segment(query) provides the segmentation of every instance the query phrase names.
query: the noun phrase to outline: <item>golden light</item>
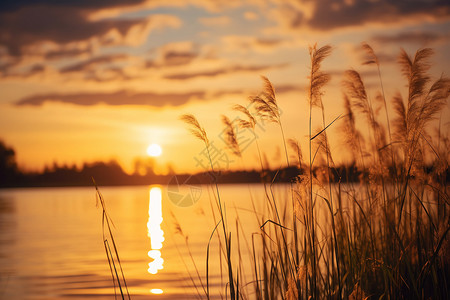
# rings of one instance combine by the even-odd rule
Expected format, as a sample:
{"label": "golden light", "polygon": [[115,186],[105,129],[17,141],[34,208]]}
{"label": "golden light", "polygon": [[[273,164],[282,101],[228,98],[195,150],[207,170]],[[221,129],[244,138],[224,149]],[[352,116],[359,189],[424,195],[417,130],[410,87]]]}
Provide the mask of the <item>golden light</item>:
{"label": "golden light", "polygon": [[162,294],[163,292],[163,290],[161,289],[152,289],[149,291],[153,294]]}
{"label": "golden light", "polygon": [[150,145],[149,145],[147,149],[147,153],[149,156],[156,157],[161,155],[162,153],[162,149],[160,145],[154,143]]}
{"label": "golden light", "polygon": [[157,274],[159,270],[162,270],[163,268],[164,259],[161,257],[161,253],[160,250],[151,250],[148,252],[148,256],[154,260],[148,264],[148,273],[153,274]]}
{"label": "golden light", "polygon": [[164,233],[161,228],[161,224],[163,220],[162,213],[162,195],[160,187],[151,187],[149,195],[149,208],[148,212],[149,216],[147,224],[148,234],[149,239],[150,237],[151,249],[148,253],[148,256],[154,260],[148,264],[148,272],[151,274],[157,274],[158,270],[162,270],[164,260],[161,256],[161,252],[162,244],[164,240]]}

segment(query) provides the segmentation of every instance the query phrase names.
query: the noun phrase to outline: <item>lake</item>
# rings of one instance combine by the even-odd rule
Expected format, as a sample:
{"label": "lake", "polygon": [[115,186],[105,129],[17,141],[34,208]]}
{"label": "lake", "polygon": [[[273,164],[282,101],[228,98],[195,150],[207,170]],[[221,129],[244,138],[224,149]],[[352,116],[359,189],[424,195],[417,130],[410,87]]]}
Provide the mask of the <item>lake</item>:
{"label": "lake", "polygon": [[[75,188],[40,188],[0,190],[0,299],[113,299],[115,292],[102,238],[102,209],[96,206],[96,195],[94,187],[79,187]],[[195,299],[204,298],[206,251],[209,238],[219,218],[212,186],[170,186],[99,187],[105,200],[107,211],[114,223],[113,231],[131,299]],[[252,233],[258,231],[258,221],[262,220],[267,208],[264,198],[264,187],[258,184],[220,185],[221,200],[226,204],[228,224],[234,240],[238,223],[242,253],[241,261],[248,262],[247,255]],[[218,300],[224,295],[226,282],[226,267],[219,257],[219,242],[216,236],[212,238],[209,263],[211,294]],[[288,186],[281,185],[275,188],[281,199],[288,199]],[[251,273],[243,273],[245,278],[241,282],[251,281]]]}

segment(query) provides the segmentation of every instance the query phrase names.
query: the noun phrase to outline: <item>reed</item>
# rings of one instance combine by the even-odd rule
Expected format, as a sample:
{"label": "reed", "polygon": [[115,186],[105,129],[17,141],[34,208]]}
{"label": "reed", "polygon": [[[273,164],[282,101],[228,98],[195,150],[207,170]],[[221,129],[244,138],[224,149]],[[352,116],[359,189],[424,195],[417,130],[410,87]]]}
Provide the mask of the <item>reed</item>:
{"label": "reed", "polygon": [[100,192],[98,187],[93,177],[92,180],[95,187],[96,193],[97,206],[101,205],[102,211],[102,235],[105,251],[113,282],[114,290],[116,299],[117,293],[116,289],[118,288],[122,299],[131,299],[125,277],[122,267],[118,251],[111,227],[113,223],[111,218],[107,212],[105,200]]}
{"label": "reed", "polygon": [[[210,152],[210,144],[206,132],[203,127],[201,127],[198,121],[192,114],[187,114],[180,117],[180,119],[190,126],[190,130],[192,134],[203,142],[207,151],[208,156],[213,179],[216,192],[217,206],[220,216],[220,220],[218,224],[221,223],[224,237],[224,241],[228,274],[228,282],[230,297],[230,299],[238,299],[240,295],[236,295],[235,286],[231,256],[231,232],[228,231],[227,227],[226,212],[226,208],[224,204],[222,204],[217,179]],[[209,291],[209,286],[205,289],[207,290],[206,296],[209,300],[210,296]],[[206,264],[208,270],[209,262],[207,259]],[[216,230],[217,226],[213,229],[213,234]],[[231,136],[231,141],[233,142],[233,136]],[[224,120],[230,123],[228,119]],[[209,283],[209,279],[207,279],[207,284]],[[230,134],[228,134],[228,138],[230,138]],[[209,250],[207,255],[209,258]]]}
{"label": "reed", "polygon": [[[259,232],[251,233],[251,244],[247,240],[238,216],[236,223],[236,234],[232,235],[228,227],[217,183],[215,181],[217,205],[220,217],[210,237],[210,242],[221,222],[224,261],[228,269],[227,296],[234,299],[450,299],[450,265],[450,199],[447,186],[450,156],[448,131],[443,133],[440,128],[434,136],[428,133],[430,124],[439,114],[447,102],[450,92],[450,80],[444,76],[433,81],[428,74],[432,49],[421,49],[411,58],[404,50],[400,50],[399,63],[407,83],[407,97],[404,101],[399,92],[389,101],[385,94],[379,60],[372,48],[364,42],[363,49],[369,56],[364,64],[374,64],[377,68],[381,91],[378,97],[384,107],[386,120],[379,121],[362,76],[355,70],[345,71],[342,86],[345,111],[330,122],[326,120],[322,96],[330,77],[320,66],[331,53],[332,47],[310,47],[311,62],[307,94],[309,113],[308,147],[309,153],[308,162],[296,139],[285,139],[275,89],[267,77],[263,77],[263,89],[257,96],[249,97],[255,112],[239,104],[232,108],[246,117],[239,125],[254,132],[258,117],[279,125],[288,167],[290,163],[287,144],[291,148],[301,174],[290,183],[290,196],[279,199],[273,191],[275,177],[266,182],[262,176],[268,212],[263,218],[254,207],[254,213],[260,225]],[[352,165],[347,167],[360,176],[357,182],[348,181],[335,165],[328,137],[332,128],[337,126],[342,129],[342,140],[352,156]],[[181,117],[190,126],[192,133],[208,146],[206,132],[191,114]],[[238,156],[242,156],[230,119],[222,117],[227,129],[228,148]],[[246,242],[251,262],[242,261],[242,239]],[[245,283],[243,271],[249,265],[253,278]],[[263,153],[256,142],[262,172],[264,172]],[[313,122],[313,110],[321,112],[322,118]],[[395,115],[390,120],[389,105],[393,108]],[[321,127],[313,131],[313,123],[321,123]],[[366,123],[365,133],[359,124]],[[210,258],[208,245],[206,264]],[[210,297],[208,286],[206,296]]]}

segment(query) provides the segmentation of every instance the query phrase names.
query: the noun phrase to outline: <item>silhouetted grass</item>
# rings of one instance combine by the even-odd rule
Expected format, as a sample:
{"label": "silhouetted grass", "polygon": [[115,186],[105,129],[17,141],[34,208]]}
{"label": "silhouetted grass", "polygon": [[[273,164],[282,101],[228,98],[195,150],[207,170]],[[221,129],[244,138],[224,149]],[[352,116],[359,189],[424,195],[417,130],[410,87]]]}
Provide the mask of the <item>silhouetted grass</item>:
{"label": "silhouetted grass", "polygon": [[119,288],[120,295],[122,299],[131,299],[125,277],[120,260],[118,250],[114,238],[111,227],[113,224],[111,219],[107,212],[105,202],[102,195],[99,190],[94,178],[92,178],[93,183],[95,187],[96,191],[97,207],[100,203],[102,210],[102,230],[103,242],[113,282],[115,294],[116,299],[116,288]]}
{"label": "silhouetted grass", "polygon": [[[405,100],[398,94],[390,100],[396,115],[390,119],[378,58],[369,44],[362,44],[369,58],[364,63],[377,66],[381,92],[379,98],[385,109],[386,125],[382,124],[373,108],[362,78],[356,70],[345,71],[343,85],[345,116],[337,116],[330,122],[325,119],[325,109],[321,97],[330,76],[321,70],[321,64],[332,51],[330,46],[310,48],[311,65],[307,95],[309,110],[309,161],[305,163],[302,150],[296,140],[288,140],[300,167],[305,171],[290,184],[290,197],[277,200],[273,188],[274,181],[263,181],[268,215],[261,219],[255,211],[261,231],[251,234],[251,245],[247,248],[252,262],[242,262],[239,229],[239,215],[236,221],[236,234],[231,235],[227,225],[225,207],[221,202],[218,183],[214,182],[220,218],[211,235],[218,234],[216,228],[222,222],[223,236],[218,235],[225,247],[221,252],[228,269],[228,282],[224,285],[225,295],[235,299],[450,299],[450,216],[446,174],[449,164],[448,137],[440,132],[435,136],[430,135],[428,126],[446,104],[450,93],[450,80],[443,76],[433,82],[427,73],[432,49],[421,49],[412,58],[401,49],[399,63],[407,83],[407,96]],[[240,126],[254,130],[257,117],[279,124],[288,167],[290,164],[275,91],[268,78],[263,77],[264,88],[260,94],[250,98],[255,113],[242,105],[234,105],[234,110],[245,114],[246,120],[240,120]],[[353,168],[361,174],[360,182],[342,184],[346,180],[337,172],[328,140],[329,128],[342,127],[342,140],[352,156]],[[181,118],[192,127],[193,134],[202,140],[208,149],[209,144],[205,131],[191,114]],[[240,155],[239,146],[228,118],[224,118],[230,149]],[[313,112],[317,108],[322,114],[321,127],[313,131]],[[244,282],[242,270],[250,264],[253,278]],[[211,258],[208,241],[206,294],[209,299],[208,263]],[[361,133],[356,123],[367,122],[367,132]],[[263,176],[264,170],[263,155],[256,143]],[[365,118],[357,120],[356,111]],[[276,203],[285,203],[279,208]],[[428,168],[431,160],[433,168]]]}

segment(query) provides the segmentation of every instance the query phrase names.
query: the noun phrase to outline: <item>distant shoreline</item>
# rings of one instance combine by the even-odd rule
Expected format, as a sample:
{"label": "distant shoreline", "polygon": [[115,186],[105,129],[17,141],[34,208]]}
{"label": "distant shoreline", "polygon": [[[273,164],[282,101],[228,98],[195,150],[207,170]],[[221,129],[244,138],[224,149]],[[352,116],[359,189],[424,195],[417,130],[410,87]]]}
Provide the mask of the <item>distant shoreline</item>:
{"label": "distant shoreline", "polygon": [[[1,189],[8,188],[28,188],[51,187],[85,187],[94,186],[92,178],[94,178],[98,186],[138,186],[158,184],[163,185],[196,185],[211,184],[216,182],[221,184],[264,183],[286,183],[299,181],[304,170],[294,167],[290,167],[277,170],[265,170],[263,174],[257,170],[245,171],[222,171],[213,173],[209,172],[203,172],[195,174],[176,174],[158,175],[154,174],[142,175],[134,174],[130,175],[124,172],[120,169],[110,170],[106,168],[99,170],[88,170],[60,169],[38,173],[18,173],[5,181],[1,179],[0,186]],[[332,181],[336,183],[340,182],[343,183],[358,182],[363,178],[367,178],[368,174],[364,174],[353,166],[333,168],[333,175]],[[450,178],[450,173],[448,169],[440,179],[448,182]],[[314,171],[318,172],[320,168]],[[429,167],[429,171],[433,170]]]}

